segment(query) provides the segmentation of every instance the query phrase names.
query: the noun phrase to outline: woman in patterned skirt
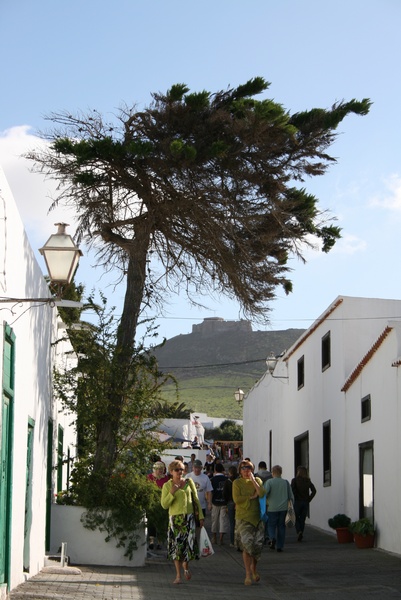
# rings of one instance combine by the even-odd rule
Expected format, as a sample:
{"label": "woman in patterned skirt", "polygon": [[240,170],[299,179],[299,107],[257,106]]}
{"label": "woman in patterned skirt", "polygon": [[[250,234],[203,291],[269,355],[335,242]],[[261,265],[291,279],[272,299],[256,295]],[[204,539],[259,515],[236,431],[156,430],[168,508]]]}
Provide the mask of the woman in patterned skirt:
{"label": "woman in patterned skirt", "polygon": [[232,490],[233,499],[235,503],[236,507],[235,542],[237,547],[242,550],[244,566],[246,572],[245,585],[252,585],[252,580],[257,583],[261,578],[256,570],[257,562],[260,558],[263,546],[265,525],[263,521],[260,517],[260,511],[259,498],[264,496],[265,492],[261,478],[253,476],[254,466],[250,461],[245,459],[241,461],[239,467],[240,477],[233,481]]}
{"label": "woman in patterned skirt", "polygon": [[184,464],[178,460],[174,460],[169,466],[170,480],[164,484],[162,490],[161,505],[169,511],[168,546],[168,558],[173,559],[176,570],[176,577],[173,584],[181,584],[181,568],[183,571],[185,579],[189,581],[192,575],[189,569],[189,561],[199,557],[199,550],[195,532],[195,510],[199,515],[200,526],[203,526],[204,517],[197,493],[195,485],[191,479],[184,479]]}

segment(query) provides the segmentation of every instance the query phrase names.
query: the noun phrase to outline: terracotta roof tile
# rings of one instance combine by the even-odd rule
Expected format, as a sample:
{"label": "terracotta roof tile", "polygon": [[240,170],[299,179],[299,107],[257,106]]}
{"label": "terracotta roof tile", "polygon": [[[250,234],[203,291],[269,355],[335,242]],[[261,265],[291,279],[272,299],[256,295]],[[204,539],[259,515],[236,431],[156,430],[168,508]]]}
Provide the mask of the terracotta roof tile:
{"label": "terracotta roof tile", "polygon": [[290,357],[312,334],[337,308],[344,300],[340,298],[322,315],[322,317],[315,322],[306,332],[292,348],[290,348],[289,352],[283,357],[283,361],[287,361]]}
{"label": "terracotta roof tile", "polygon": [[376,341],[351,373],[341,389],[341,391],[347,392],[353,383],[357,378],[364,368],[392,330],[392,327],[387,326]]}

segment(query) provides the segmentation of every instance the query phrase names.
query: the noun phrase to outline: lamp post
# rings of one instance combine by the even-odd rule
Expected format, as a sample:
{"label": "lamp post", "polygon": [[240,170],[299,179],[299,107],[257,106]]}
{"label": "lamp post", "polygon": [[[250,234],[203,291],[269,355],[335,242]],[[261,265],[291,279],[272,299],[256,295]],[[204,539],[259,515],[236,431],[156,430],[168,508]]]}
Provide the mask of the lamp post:
{"label": "lamp post", "polygon": [[61,286],[70,283],[78,265],[79,259],[83,252],[75,245],[71,236],[65,233],[66,223],[56,223],[58,230],[56,234],[52,234],[46,243],[39,251],[44,257],[49,276],[51,282],[57,284],[58,289],[58,293],[56,297],[37,298],[15,298],[11,297],[5,298],[0,298],[0,303],[13,303],[17,304],[23,302],[56,303],[63,302],[65,307],[82,307],[82,303],[70,301],[61,301]]}
{"label": "lamp post", "polygon": [[236,400],[239,405],[243,400],[244,396],[244,393],[242,389],[238,388],[234,393],[235,400]]}

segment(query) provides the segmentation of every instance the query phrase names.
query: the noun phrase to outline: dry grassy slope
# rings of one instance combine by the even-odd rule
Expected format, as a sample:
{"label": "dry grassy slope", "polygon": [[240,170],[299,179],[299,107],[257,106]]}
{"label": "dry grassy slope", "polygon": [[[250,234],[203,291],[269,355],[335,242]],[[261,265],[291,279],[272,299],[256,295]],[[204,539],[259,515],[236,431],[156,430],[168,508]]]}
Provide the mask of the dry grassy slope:
{"label": "dry grassy slope", "polygon": [[[205,412],[212,416],[227,418],[242,418],[242,408],[235,403],[233,397],[234,391],[240,386],[246,393],[266,370],[265,359],[272,352],[276,355],[288,348],[297,340],[304,330],[300,329],[291,329],[276,331],[234,331],[230,329],[226,331],[220,331],[212,335],[203,335],[196,333],[177,336],[166,341],[165,345],[155,351],[162,371],[171,373],[177,378],[179,389],[179,401],[196,411]],[[173,385],[165,391],[165,397],[172,401],[176,400]]]}

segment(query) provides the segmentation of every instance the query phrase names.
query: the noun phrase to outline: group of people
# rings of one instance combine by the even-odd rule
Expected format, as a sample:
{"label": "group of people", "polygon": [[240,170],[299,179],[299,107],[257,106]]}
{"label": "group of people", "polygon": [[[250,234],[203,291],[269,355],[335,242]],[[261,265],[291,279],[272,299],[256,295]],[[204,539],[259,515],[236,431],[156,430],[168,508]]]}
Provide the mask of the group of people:
{"label": "group of people", "polygon": [[[203,472],[204,466],[200,460],[195,459],[192,472],[186,473],[185,463],[177,458],[169,466],[170,478],[162,485],[161,506],[168,511],[169,519],[167,542],[167,556],[174,561],[176,573],[174,584],[182,584],[182,576],[189,581],[192,576],[189,566],[190,561],[199,556],[199,550],[195,527],[203,527],[205,515],[209,512],[211,516],[212,543],[222,544],[225,533],[230,533],[230,544],[241,551],[245,570],[245,586],[261,580],[257,568],[264,544],[268,543],[271,550],[282,552],[285,541],[286,526],[285,522],[289,501],[293,502],[296,518],[295,526],[298,541],[302,541],[309,504],[316,492],[305,467],[298,467],[295,478],[290,483],[282,477],[282,469],[280,465],[273,466],[271,474],[267,469],[265,461],[260,462],[256,474],[252,461],[248,458],[241,461],[238,467],[234,466],[229,467],[227,476],[223,465],[219,462],[215,466],[212,478]],[[267,514],[267,524],[261,513],[261,498],[266,498]]]}

